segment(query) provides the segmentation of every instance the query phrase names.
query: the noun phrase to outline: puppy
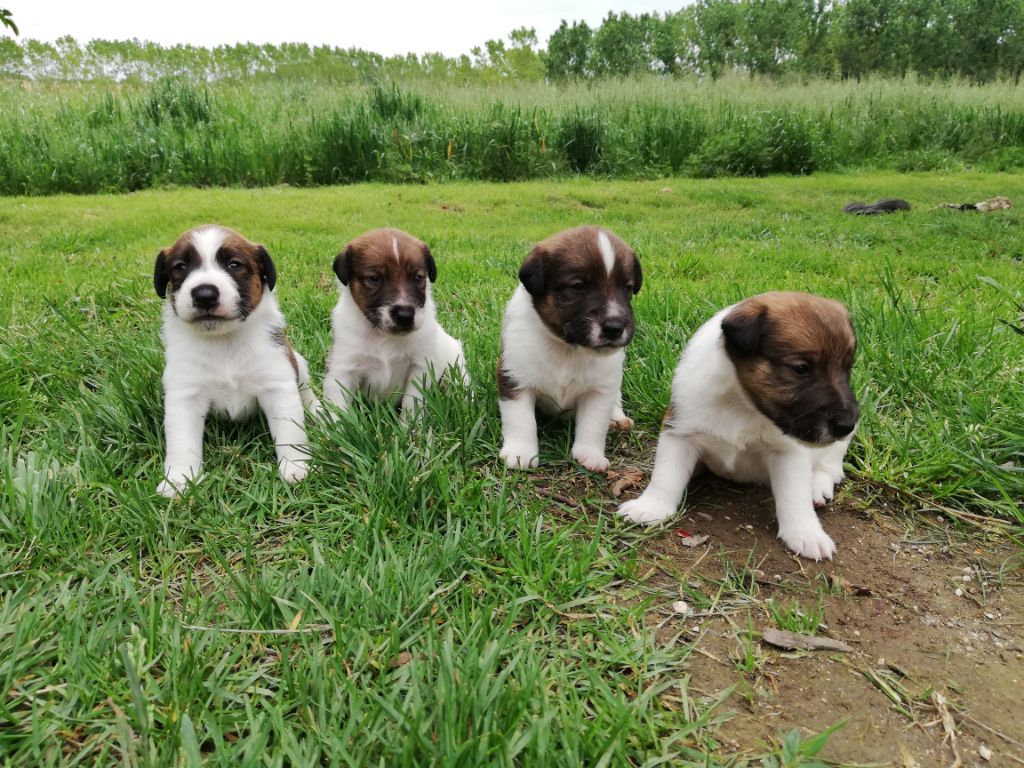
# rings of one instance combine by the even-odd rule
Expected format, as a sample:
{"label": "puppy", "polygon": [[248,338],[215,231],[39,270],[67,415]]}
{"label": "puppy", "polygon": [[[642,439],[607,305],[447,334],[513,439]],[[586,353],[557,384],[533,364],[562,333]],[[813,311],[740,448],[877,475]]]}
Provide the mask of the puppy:
{"label": "puppy", "polygon": [[575,410],[576,433],[571,456],[587,469],[601,473],[610,466],[605,454],[605,441],[610,422],[623,429],[633,425],[621,408],[621,388],[625,349],[635,333],[631,299],[641,289],[642,277],[640,262],[630,247],[611,231],[585,225],[559,233],[538,244],[519,269],[520,284],[509,302],[504,316],[497,373],[503,442],[500,454],[510,468],[537,466],[539,454],[535,405],[548,412]]}
{"label": "puppy", "polygon": [[833,557],[836,547],[821,525],[813,508],[829,500],[843,476],[843,459],[860,415],[849,381],[857,342],[848,312],[841,303],[809,294],[776,292],[759,295],[720,311],[694,334],[684,351],[674,376],[671,401],[659,440],[651,483],[641,496],[620,506],[619,513],[638,523],[655,523],[674,515],[697,464],[701,462],[717,475],[740,482],[769,483],[774,496],[780,537],[791,550],[804,557],[816,560]]}
{"label": "puppy", "polygon": [[303,424],[303,406],[315,410],[318,404],[308,385],[307,362],[290,347],[284,335],[285,322],[273,292],[277,271],[265,248],[224,227],[207,225],[185,232],[172,246],[159,251],[154,268],[154,286],[158,295],[166,299],[163,310],[163,338],[167,355],[164,373],[166,456],[164,478],[156,492],[172,498],[191,480],[200,479],[205,418],[211,410],[239,420],[262,407],[275,443],[280,474],[289,483],[307,476],[307,440]]}
{"label": "puppy", "polygon": [[464,384],[469,384],[461,343],[445,332],[436,319],[431,287],[437,276],[436,263],[426,244],[399,229],[378,229],[366,233],[351,242],[334,260],[333,269],[339,281],[339,299],[332,314],[333,344],[328,357],[324,388],[325,397],[342,409],[347,408],[352,391],[360,390],[370,395],[399,402],[404,416],[411,413],[432,369],[438,380],[451,368]]}

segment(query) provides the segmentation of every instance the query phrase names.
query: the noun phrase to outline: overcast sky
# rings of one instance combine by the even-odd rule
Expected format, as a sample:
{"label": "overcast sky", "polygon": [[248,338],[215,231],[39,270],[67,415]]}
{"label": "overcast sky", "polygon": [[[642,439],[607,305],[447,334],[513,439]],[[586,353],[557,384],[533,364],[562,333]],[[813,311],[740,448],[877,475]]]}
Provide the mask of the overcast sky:
{"label": "overcast sky", "polygon": [[10,9],[23,37],[52,41],[68,33],[82,43],[95,38],[148,40],[167,45],[185,43],[207,47],[238,42],[301,42],[342,47],[356,47],[384,54],[438,52],[453,56],[465,52],[489,39],[502,39],[517,26],[535,27],[542,46],[563,18],[570,21],[583,19],[595,27],[610,10],[634,13],[677,10],[689,0],[505,0],[376,1],[372,0],[301,0],[234,2],[175,0],[166,3],[141,0],[0,0],[0,6]]}

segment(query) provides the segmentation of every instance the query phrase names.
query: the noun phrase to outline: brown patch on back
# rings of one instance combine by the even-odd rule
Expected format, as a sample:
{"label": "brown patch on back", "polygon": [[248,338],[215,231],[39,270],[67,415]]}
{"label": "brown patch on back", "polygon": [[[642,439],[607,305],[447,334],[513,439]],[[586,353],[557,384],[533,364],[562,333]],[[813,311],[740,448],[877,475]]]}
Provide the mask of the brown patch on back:
{"label": "brown patch on back", "polygon": [[497,379],[498,395],[500,400],[512,400],[518,397],[520,390],[516,381],[503,367],[503,358],[499,356],[497,364]]}
{"label": "brown patch on back", "polygon": [[[814,442],[815,424],[843,413],[856,421],[858,408],[848,382],[856,347],[855,334],[847,309],[839,302],[810,294],[791,292],[774,292],[753,297],[738,304],[722,321],[726,350],[735,367],[741,385],[758,409],[789,435]],[[801,366],[807,366],[807,373],[800,374]]]}
{"label": "brown patch on back", "polygon": [[296,377],[296,381],[299,382],[299,366],[294,351],[286,337],[283,328],[276,328],[271,331],[271,339],[273,343],[281,347],[285,353]]}

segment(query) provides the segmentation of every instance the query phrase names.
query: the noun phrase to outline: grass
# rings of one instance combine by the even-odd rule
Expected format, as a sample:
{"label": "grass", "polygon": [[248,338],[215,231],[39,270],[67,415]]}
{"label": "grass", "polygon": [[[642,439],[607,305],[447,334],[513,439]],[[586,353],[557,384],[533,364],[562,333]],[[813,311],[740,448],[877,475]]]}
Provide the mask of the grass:
{"label": "grass", "polygon": [[[983,215],[933,209],[934,205],[1024,192],[1019,174],[871,174],[754,180],[551,183],[143,192],[127,196],[8,198],[0,209],[0,324],[0,765],[108,764],[321,765],[738,764],[716,737],[719,700],[687,689],[688,643],[658,644],[644,620],[652,598],[623,598],[643,572],[645,535],[618,522],[606,484],[568,461],[569,428],[562,420],[544,426],[541,472],[509,474],[496,459],[499,431],[493,370],[501,312],[530,244],[561,228],[587,221],[609,226],[638,248],[646,274],[637,305],[639,335],[629,354],[624,397],[637,429],[609,439],[613,468],[640,462],[647,472],[673,368],[688,334],[719,306],[774,287],[811,290],[844,299],[853,311],[862,341],[854,380],[865,414],[849,458],[855,486],[896,488],[938,505],[1020,525],[1024,523],[1023,338],[1005,323],[1019,324],[1021,242],[1019,209]],[[151,288],[152,258],[185,228],[204,221],[221,221],[264,243],[278,263],[278,293],[295,344],[321,378],[335,292],[330,262],[346,240],[373,226],[397,225],[428,241],[440,264],[436,294],[443,324],[464,341],[475,387],[430,398],[425,427],[405,426],[384,406],[364,402],[336,423],[311,428],[315,470],[301,486],[280,484],[264,424],[213,424],[207,431],[206,476],[199,490],[171,503],[154,495],[162,464],[159,303]],[[905,196],[916,210],[884,218],[854,218],[838,212],[845,201]],[[569,492],[576,508],[551,498]]]}
{"label": "grass", "polygon": [[907,80],[852,83],[821,81],[782,83],[735,77],[714,83],[654,77],[633,81],[561,86],[540,83],[460,86],[413,81],[401,89],[392,84],[349,85],[284,79],[231,80],[204,85],[169,78],[146,85],[0,80],[0,195],[113,192],[172,186],[309,186],[366,181],[417,182],[471,179],[505,181],[585,175],[597,177],[652,178],[683,175],[702,177],[794,174],[867,167],[911,171],[973,167],[1001,170],[1024,167],[1024,115],[1017,87],[1007,82],[976,86]]}

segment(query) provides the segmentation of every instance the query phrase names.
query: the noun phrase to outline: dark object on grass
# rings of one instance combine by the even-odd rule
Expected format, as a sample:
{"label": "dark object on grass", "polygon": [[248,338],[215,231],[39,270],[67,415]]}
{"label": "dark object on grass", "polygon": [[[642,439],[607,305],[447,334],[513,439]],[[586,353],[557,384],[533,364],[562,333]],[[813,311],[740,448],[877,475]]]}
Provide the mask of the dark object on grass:
{"label": "dark object on grass", "polygon": [[890,213],[899,210],[911,211],[911,206],[907,201],[897,198],[877,200],[875,203],[869,204],[859,201],[849,203],[843,207],[843,211],[849,213],[856,215],[873,215],[885,213]]}
{"label": "dark object on grass", "polygon": [[966,203],[956,204],[948,203],[938,206],[941,208],[948,208],[963,211],[978,211],[985,212],[995,210],[1010,209],[1012,205],[1009,199],[1002,196],[975,203]]}

